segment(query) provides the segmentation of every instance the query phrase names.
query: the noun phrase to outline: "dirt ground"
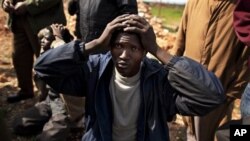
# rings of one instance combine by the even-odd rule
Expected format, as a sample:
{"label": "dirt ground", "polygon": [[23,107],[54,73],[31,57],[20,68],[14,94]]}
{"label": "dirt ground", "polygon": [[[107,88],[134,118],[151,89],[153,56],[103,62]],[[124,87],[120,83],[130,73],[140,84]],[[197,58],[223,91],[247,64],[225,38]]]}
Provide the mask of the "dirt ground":
{"label": "dirt ground", "polygon": [[[12,35],[11,33],[5,25],[6,25],[7,17],[5,13],[4,13],[2,9],[0,9],[0,110],[4,112],[5,118],[8,128],[11,133],[11,121],[12,123],[14,117],[20,114],[25,110],[30,107],[34,105],[38,99],[37,96],[33,99],[31,99],[24,101],[18,102],[20,103],[10,104],[6,103],[6,97],[9,95],[14,94],[18,91],[16,77],[12,64],[11,59],[11,45]],[[185,128],[179,116],[178,115],[176,122],[169,124],[171,141],[182,141],[186,140],[185,133]],[[11,140],[16,141],[30,141],[34,140],[34,137],[22,137],[16,136],[13,134],[11,134],[13,139]],[[82,133],[73,133],[68,140],[71,141],[75,141],[80,140],[81,134]],[[235,119],[239,118],[239,110],[238,112],[239,101],[237,101],[235,105],[235,109],[233,117]],[[68,26],[69,26],[71,30],[74,24],[70,22],[75,18],[71,17],[70,16]],[[37,91],[34,92],[37,94]]]}

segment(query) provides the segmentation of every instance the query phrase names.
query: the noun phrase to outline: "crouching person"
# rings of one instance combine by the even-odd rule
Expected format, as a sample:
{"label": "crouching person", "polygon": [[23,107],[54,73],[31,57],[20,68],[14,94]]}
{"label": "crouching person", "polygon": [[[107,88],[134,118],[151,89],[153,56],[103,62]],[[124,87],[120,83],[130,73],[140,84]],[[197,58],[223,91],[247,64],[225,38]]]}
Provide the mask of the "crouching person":
{"label": "crouching person", "polygon": [[[84,111],[83,99],[79,99],[79,97],[68,96],[66,95],[62,95],[54,91],[43,81],[35,74],[35,79],[36,85],[41,94],[40,97],[40,101],[35,106],[28,109],[21,115],[15,118],[13,122],[13,129],[15,134],[20,135],[26,136],[33,135],[37,135],[36,138],[37,141],[65,141],[69,135],[71,129],[75,129],[77,128],[82,130],[83,126],[82,122]],[[73,36],[69,32],[67,28],[60,24],[54,24],[41,30],[38,34],[42,50],[40,54],[43,54],[51,48],[55,48],[68,42],[72,40]]]}
{"label": "crouching person", "polygon": [[[141,140],[146,141],[169,141],[169,132],[165,122],[170,121],[175,114],[188,115],[205,115],[219,105],[224,102],[225,97],[221,83],[213,73],[208,71],[200,64],[188,58],[172,56],[157,45],[156,41],[156,37],[152,28],[146,20],[139,16],[126,14],[118,17],[108,24],[100,37],[87,43],[72,42],[49,51],[42,55],[37,61],[35,66],[35,70],[39,77],[43,80],[56,91],[67,95],[86,96],[86,113],[85,111],[86,133],[82,136],[82,141],[94,141],[98,140],[107,141],[137,141]],[[149,59],[144,55],[148,52],[152,54],[163,63]],[[104,49],[110,48],[110,52],[103,54],[95,54]]]}

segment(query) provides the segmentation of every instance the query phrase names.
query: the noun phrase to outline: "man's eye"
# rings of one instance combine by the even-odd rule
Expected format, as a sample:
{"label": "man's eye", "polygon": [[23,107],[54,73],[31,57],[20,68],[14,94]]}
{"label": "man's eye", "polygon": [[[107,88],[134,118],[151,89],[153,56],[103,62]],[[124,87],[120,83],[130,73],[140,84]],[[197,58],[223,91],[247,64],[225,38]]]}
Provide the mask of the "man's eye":
{"label": "man's eye", "polygon": [[131,50],[133,51],[137,51],[140,50],[136,47],[132,47]]}
{"label": "man's eye", "polygon": [[116,44],[115,47],[116,48],[120,49],[121,48],[123,47],[119,44]]}

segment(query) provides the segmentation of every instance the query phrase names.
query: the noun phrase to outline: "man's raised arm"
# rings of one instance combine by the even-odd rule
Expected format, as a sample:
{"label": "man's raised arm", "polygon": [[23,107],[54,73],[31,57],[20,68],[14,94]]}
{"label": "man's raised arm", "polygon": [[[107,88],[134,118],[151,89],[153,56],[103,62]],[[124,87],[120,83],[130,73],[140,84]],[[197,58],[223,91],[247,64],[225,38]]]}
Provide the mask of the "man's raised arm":
{"label": "man's raised arm", "polygon": [[167,51],[165,51],[161,48],[160,48],[156,42],[156,37],[153,30],[152,26],[144,19],[136,15],[130,15],[130,20],[126,21],[126,24],[131,25],[123,29],[126,31],[134,32],[138,33],[141,37],[142,42],[144,49],[154,55],[157,59],[161,61],[165,67],[169,72],[168,76],[168,80],[173,88],[179,93],[176,99],[176,105],[178,110],[180,114],[187,115],[203,115],[210,111],[220,104],[224,102],[225,98],[224,91],[222,85],[220,81],[213,73],[206,70],[202,65],[197,62],[186,57],[178,57],[170,55]]}

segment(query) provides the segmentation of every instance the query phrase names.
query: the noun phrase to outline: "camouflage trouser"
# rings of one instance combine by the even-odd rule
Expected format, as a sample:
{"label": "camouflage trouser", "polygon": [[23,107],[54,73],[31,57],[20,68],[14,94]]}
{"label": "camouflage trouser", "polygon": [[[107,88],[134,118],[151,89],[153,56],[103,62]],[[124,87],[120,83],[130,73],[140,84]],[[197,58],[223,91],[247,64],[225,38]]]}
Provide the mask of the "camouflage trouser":
{"label": "camouflage trouser", "polygon": [[41,141],[62,141],[66,140],[67,136],[68,136],[70,131],[69,126],[69,117],[65,108],[65,106],[63,102],[60,97],[55,98],[51,99],[50,99],[49,95],[45,101],[40,102],[26,111],[21,116],[16,118],[13,123],[13,129],[16,134],[21,135],[30,135],[39,134],[36,138],[36,140]]}

